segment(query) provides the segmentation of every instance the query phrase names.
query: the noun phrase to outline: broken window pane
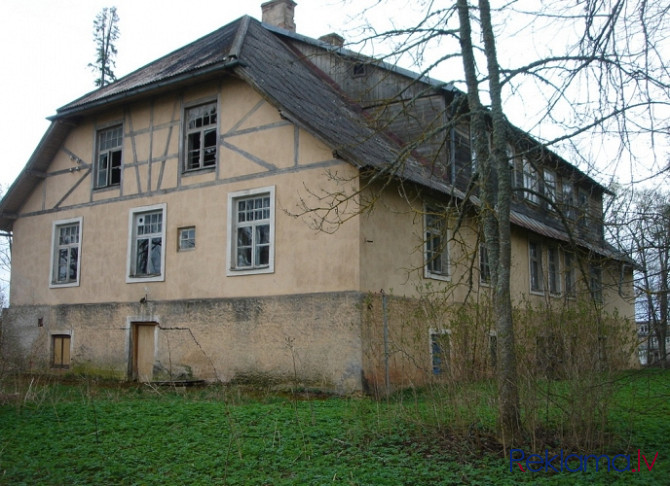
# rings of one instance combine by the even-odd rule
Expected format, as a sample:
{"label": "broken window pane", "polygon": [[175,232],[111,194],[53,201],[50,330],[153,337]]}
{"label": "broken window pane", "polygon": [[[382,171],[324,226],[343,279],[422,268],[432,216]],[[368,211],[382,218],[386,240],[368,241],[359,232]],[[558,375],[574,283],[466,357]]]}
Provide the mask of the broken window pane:
{"label": "broken window pane", "polygon": [[98,132],[97,145],[97,166],[95,170],[95,187],[100,188],[120,184],[121,178],[122,149],[123,139],[123,127],[119,125]]}
{"label": "broken window pane", "polygon": [[196,170],[216,165],[217,141],[217,129],[216,102],[203,105],[194,107],[187,109],[185,114],[186,122],[185,137],[186,135],[186,152],[184,158],[184,170]]}

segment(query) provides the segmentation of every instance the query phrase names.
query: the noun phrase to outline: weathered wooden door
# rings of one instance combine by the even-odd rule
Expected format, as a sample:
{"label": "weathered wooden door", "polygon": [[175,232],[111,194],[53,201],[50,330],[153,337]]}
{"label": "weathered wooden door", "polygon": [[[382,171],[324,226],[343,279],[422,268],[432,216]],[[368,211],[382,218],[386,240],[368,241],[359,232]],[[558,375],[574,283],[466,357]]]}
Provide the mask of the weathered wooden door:
{"label": "weathered wooden door", "polygon": [[133,379],[142,382],[151,382],[153,376],[154,354],[155,323],[133,323],[133,344],[132,367]]}

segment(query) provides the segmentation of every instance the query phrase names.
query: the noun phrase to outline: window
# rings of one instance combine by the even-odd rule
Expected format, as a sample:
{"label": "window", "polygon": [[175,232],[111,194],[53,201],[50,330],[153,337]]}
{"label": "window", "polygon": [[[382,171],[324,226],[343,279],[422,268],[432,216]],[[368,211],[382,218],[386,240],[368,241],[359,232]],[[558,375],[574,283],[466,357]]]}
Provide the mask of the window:
{"label": "window", "polygon": [[97,150],[95,174],[95,188],[101,188],[120,184],[121,180],[122,146],[123,142],[123,127],[119,125],[99,131],[97,135]]}
{"label": "window", "polygon": [[506,148],[506,154],[510,171],[510,186],[513,191],[512,196],[514,197],[518,196],[517,192],[514,190],[519,188],[518,178],[517,173],[515,155],[515,150],[513,146],[507,143]]}
{"label": "window", "polygon": [[82,218],[76,218],[67,220],[57,221],[53,223],[52,238],[53,243],[52,256],[52,272],[50,282],[52,287],[79,286],[81,251],[81,234]]}
{"label": "window", "polygon": [[556,176],[553,171],[545,170],[544,173],[544,194],[547,201],[547,207],[551,210],[555,210],[556,196]]}
{"label": "window", "polygon": [[216,102],[189,108],[187,108],[185,115],[185,148],[186,152],[185,157],[185,171],[197,170],[209,167],[216,166],[217,145],[217,109]]}
{"label": "window", "polygon": [[476,170],[476,161],[474,151],[471,147],[471,139],[469,133],[467,135],[460,130],[455,129],[452,130],[453,142],[453,161],[457,171],[461,171],[466,170],[468,166]]}
{"label": "window", "polygon": [[590,214],[589,207],[589,197],[586,191],[580,189],[578,192],[579,214],[579,219],[578,223],[579,227],[583,230],[587,228],[589,224],[589,218]]}
{"label": "window", "polygon": [[228,226],[229,236],[228,240],[230,261],[228,269],[229,275],[240,275],[254,273],[270,273],[274,271],[274,187],[245,191],[229,194],[228,207]]}
{"label": "window", "polygon": [[539,202],[539,193],[540,189],[539,184],[539,179],[537,171],[532,165],[530,161],[525,157],[522,162],[523,177],[524,197],[529,201],[538,205]]}
{"label": "window", "polygon": [[425,216],[425,277],[430,278],[449,279],[449,265],[446,217],[441,214],[435,209],[427,208]]}
{"label": "window", "polygon": [[547,254],[548,258],[548,277],[549,293],[556,295],[560,295],[561,291],[560,272],[559,257],[558,248],[548,248]]}
{"label": "window", "polygon": [[70,354],[71,336],[64,334],[54,334],[52,337],[52,367],[57,368],[69,368],[70,364]]}
{"label": "window", "polygon": [[178,250],[181,251],[195,249],[195,227],[185,227],[183,228],[179,228],[178,233]]}
{"label": "window", "polygon": [[569,180],[563,179],[562,190],[562,199],[564,216],[569,220],[574,220],[575,216],[574,195],[573,186]]}
{"label": "window", "polygon": [[447,330],[430,330],[430,342],[431,358],[432,372],[436,375],[442,375],[449,372],[450,356],[451,352],[450,343],[450,336]]}
{"label": "window", "polygon": [[486,247],[484,243],[479,245],[480,267],[480,283],[489,285],[491,281],[491,275],[489,263],[488,259],[488,255]]}
{"label": "window", "polygon": [[600,268],[593,264],[590,267],[590,290],[592,298],[595,302],[602,303],[603,299],[602,276],[602,272]]}
{"label": "window", "polygon": [[352,70],[352,76],[355,78],[361,77],[365,76],[367,72],[366,65],[362,63],[357,63],[353,65]]}
{"label": "window", "polygon": [[160,205],[150,206],[135,209],[130,212],[129,223],[130,227],[129,236],[130,234],[127,282],[164,281],[164,270],[165,254],[163,250],[165,238],[165,203]]}
{"label": "window", "polygon": [[529,242],[530,279],[530,289],[534,292],[541,292],[544,290],[542,272],[542,255],[541,244],[534,242]]}
{"label": "window", "polygon": [[566,296],[570,297],[574,297],[576,288],[575,287],[576,282],[575,278],[575,274],[574,257],[572,253],[568,253],[564,253],[565,274],[565,290]]}

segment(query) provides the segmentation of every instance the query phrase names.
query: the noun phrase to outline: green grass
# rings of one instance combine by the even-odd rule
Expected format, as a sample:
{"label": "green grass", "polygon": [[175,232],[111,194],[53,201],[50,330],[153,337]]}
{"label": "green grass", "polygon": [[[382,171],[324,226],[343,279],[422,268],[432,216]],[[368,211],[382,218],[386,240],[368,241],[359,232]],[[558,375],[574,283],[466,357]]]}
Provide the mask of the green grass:
{"label": "green grass", "polygon": [[[183,391],[136,386],[102,385],[84,381],[73,385],[33,383],[27,391],[24,386],[16,399],[0,407],[0,484],[98,485],[127,484],[150,485],[182,484],[297,485],[345,484],[365,485],[438,484],[488,485],[537,484],[590,484],[629,485],[670,484],[670,372],[650,371],[625,374],[617,378],[616,402],[611,411],[610,429],[612,440],[606,453],[636,454],[638,448],[650,458],[659,453],[652,471],[639,473],[597,472],[559,473],[509,471],[509,463],[491,437],[493,415],[486,399],[473,401],[471,422],[454,432],[449,429],[449,417],[457,414],[462,425],[465,412],[456,408],[442,412],[443,397],[433,391],[400,394],[387,402],[376,402],[366,398],[323,398],[307,400],[285,395],[243,393],[238,388],[210,387]],[[485,391],[492,387],[478,386]]]}

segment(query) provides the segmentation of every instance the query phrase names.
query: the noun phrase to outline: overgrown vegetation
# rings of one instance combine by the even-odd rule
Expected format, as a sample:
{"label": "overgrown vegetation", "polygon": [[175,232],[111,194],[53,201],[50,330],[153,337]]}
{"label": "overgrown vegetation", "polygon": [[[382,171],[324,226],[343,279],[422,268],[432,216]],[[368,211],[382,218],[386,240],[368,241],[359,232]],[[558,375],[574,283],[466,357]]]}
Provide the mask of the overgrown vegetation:
{"label": "overgrown vegetation", "polygon": [[[457,388],[436,386],[402,392],[381,401],[293,393],[284,394],[220,385],[197,388],[166,388],[75,378],[65,383],[42,377],[5,377],[0,386],[0,484],[483,484],[665,484],[670,476],[670,421],[670,371],[647,370],[617,374],[607,381],[613,392],[608,414],[607,443],[590,450],[565,449],[564,444],[545,445],[552,454],[562,448],[568,453],[629,454],[637,458],[638,448],[650,459],[659,452],[651,472],[643,465],[641,473],[596,471],[566,473],[510,471],[509,461],[496,436],[495,382],[486,380]],[[547,425],[555,414],[560,414],[562,393],[574,385],[564,379],[544,383],[553,398],[547,402],[547,416],[536,418]],[[533,437],[526,437],[523,449],[544,455],[544,449],[534,449]],[[443,409],[443,403],[462,404],[460,408]],[[452,427],[454,420],[464,426]]]}

